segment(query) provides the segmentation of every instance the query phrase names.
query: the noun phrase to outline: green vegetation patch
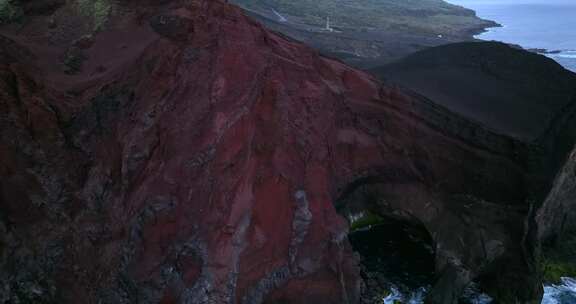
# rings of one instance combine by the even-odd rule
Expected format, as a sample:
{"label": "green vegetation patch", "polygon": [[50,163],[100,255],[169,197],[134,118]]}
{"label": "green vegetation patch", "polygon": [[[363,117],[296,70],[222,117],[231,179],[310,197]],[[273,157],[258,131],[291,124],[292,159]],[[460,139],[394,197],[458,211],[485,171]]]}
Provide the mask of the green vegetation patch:
{"label": "green vegetation patch", "polygon": [[365,0],[361,1],[353,0],[302,0],[298,1],[290,0],[233,0],[231,1],[245,8],[252,10],[269,12],[273,9],[291,19],[296,16],[297,21],[305,24],[323,27],[326,22],[326,18],[330,17],[333,26],[347,28],[361,28],[385,30],[404,29],[434,34],[451,32],[462,27],[485,25],[486,21],[480,19],[475,16],[473,11],[438,0]]}
{"label": "green vegetation patch", "polygon": [[66,53],[63,60],[64,68],[65,73],[70,74],[76,74],[80,72],[82,68],[83,63],[86,59],[85,55],[84,55],[80,49],[76,48],[70,48]]}
{"label": "green vegetation patch", "polygon": [[569,277],[576,278],[576,232],[570,234],[570,236],[564,238],[558,245],[553,248],[549,248],[545,249],[542,258],[541,256],[540,268],[544,282],[555,284],[561,283],[561,277]]}
{"label": "green vegetation patch", "polygon": [[385,222],[384,218],[370,211],[366,211],[362,213],[360,217],[350,217],[350,232],[352,232],[365,228],[372,226],[381,224]]}
{"label": "green vegetation patch", "polygon": [[101,31],[108,20],[110,15],[112,12],[112,3],[108,0],[78,0],[77,5],[79,11],[82,15],[92,19],[93,23],[93,31]]}
{"label": "green vegetation patch", "polygon": [[0,24],[6,24],[20,21],[23,17],[23,13],[22,9],[18,4],[17,0],[0,0]]}
{"label": "green vegetation patch", "polygon": [[555,284],[561,283],[561,277],[576,277],[576,264],[568,262],[548,260],[544,260],[541,264],[541,268],[544,282]]}

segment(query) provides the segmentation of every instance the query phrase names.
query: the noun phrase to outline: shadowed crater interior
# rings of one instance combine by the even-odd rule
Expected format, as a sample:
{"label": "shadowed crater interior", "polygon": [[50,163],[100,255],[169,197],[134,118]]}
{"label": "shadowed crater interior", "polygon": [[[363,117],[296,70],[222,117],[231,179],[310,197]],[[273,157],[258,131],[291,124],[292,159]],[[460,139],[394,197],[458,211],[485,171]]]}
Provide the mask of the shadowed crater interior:
{"label": "shadowed crater interior", "polygon": [[362,303],[382,303],[383,299],[395,295],[403,295],[404,300],[423,298],[435,278],[435,256],[432,238],[422,223],[407,215],[383,210],[381,202],[382,198],[376,189],[377,185],[362,185],[344,195],[337,203],[339,213],[345,217],[350,223],[349,239],[354,251],[360,255],[361,261],[361,274],[365,283],[365,287],[362,297]]}

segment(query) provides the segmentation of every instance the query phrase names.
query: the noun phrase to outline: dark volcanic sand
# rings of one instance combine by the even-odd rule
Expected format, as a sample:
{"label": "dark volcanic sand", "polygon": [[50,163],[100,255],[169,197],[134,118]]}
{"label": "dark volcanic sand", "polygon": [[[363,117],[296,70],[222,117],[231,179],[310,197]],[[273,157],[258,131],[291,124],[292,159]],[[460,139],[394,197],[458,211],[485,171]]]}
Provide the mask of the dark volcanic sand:
{"label": "dark volcanic sand", "polygon": [[544,134],[559,115],[563,114],[566,106],[573,103],[576,97],[576,74],[567,71],[549,58],[511,47],[505,44],[492,42],[478,42],[476,43],[461,43],[437,47],[422,51],[389,65],[371,70],[382,79],[391,81],[409,88],[443,106],[468,118],[479,122],[499,132],[529,141],[535,140]]}

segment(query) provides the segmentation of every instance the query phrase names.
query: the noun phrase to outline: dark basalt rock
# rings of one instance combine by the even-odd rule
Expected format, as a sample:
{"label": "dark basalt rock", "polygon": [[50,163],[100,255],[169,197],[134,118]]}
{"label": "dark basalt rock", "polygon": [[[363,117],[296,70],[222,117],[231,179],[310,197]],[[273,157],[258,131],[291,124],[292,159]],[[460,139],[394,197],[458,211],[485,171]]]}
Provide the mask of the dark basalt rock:
{"label": "dark basalt rock", "polygon": [[59,8],[63,6],[66,2],[65,0],[18,0],[22,6],[24,11],[27,15],[49,15]]}
{"label": "dark basalt rock", "polygon": [[151,18],[150,22],[150,26],[159,34],[170,39],[179,41],[186,40],[193,31],[194,29],[192,21],[193,20],[175,15],[158,15]]}
{"label": "dark basalt rock", "polygon": [[551,244],[558,243],[573,236],[576,232],[576,151],[573,151],[568,158],[564,166],[557,175],[552,188],[546,199],[536,214],[536,221],[538,225],[538,237],[545,243]]}

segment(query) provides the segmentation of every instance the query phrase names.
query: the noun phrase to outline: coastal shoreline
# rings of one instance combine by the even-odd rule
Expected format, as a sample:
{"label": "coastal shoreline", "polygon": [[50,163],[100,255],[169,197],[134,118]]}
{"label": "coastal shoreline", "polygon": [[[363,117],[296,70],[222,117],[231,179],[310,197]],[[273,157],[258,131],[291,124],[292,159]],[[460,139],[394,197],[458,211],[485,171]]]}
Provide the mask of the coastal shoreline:
{"label": "coastal shoreline", "polygon": [[[478,17],[475,11],[461,6],[442,1],[423,9],[418,9],[409,4],[392,0],[376,6],[384,15],[362,20],[351,18],[336,18],[353,14],[357,14],[368,9],[358,7],[348,10],[344,10],[337,6],[331,8],[337,10],[335,18],[325,19],[321,18],[324,10],[308,11],[303,4],[300,8],[284,7],[282,1],[264,0],[257,2],[250,2],[243,0],[235,0],[232,2],[243,8],[247,14],[258,20],[270,29],[314,47],[323,54],[343,61],[358,68],[367,69],[390,63],[420,50],[441,45],[466,41],[473,41],[475,36],[487,31],[488,29],[502,26],[496,22]],[[319,1],[318,7],[326,6],[328,2]],[[393,10],[393,3],[403,8]],[[389,4],[391,9],[381,10]],[[342,20],[347,20],[345,24]]]}
{"label": "coastal shoreline", "polygon": [[473,1],[457,0],[447,0],[455,5],[474,10],[478,17],[493,19],[502,26],[496,27],[489,27],[484,31],[475,34],[475,39],[479,41],[499,41],[524,50],[551,58],[568,70],[576,72],[576,47],[574,43],[576,36],[570,29],[576,27],[576,22],[568,20],[576,20],[576,5],[567,2],[557,3],[542,1],[524,5],[520,3],[511,3],[503,5],[495,2],[486,4]]}

